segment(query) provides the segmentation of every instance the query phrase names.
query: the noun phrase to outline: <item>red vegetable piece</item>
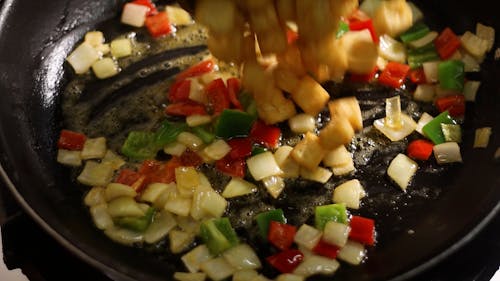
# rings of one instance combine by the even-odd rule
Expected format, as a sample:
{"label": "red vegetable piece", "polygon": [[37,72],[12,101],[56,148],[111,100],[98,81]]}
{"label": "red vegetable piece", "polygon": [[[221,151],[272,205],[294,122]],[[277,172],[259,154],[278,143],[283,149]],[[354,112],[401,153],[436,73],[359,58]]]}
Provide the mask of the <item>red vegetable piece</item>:
{"label": "red vegetable piece", "polygon": [[434,43],[436,50],[442,59],[446,59],[452,56],[455,51],[461,46],[461,42],[458,36],[448,27],[444,29],[434,41]]}
{"label": "red vegetable piece", "polygon": [[190,150],[186,150],[180,157],[180,161],[182,164],[182,166],[191,166],[196,167],[202,164],[203,164],[203,160],[197,153]]}
{"label": "red vegetable piece", "polygon": [[175,181],[175,168],[182,166],[182,163],[179,158],[175,157],[164,163],[154,160],[145,160],[139,169],[139,173],[147,177],[144,182],[144,186],[146,186],[150,183],[170,183]]}
{"label": "red vegetable piece", "polygon": [[165,111],[165,113],[169,115],[180,116],[201,115],[206,115],[207,113],[204,105],[191,101],[182,101],[184,102],[179,102],[170,104],[166,106]]}
{"label": "red vegetable piece", "polygon": [[190,89],[191,85],[191,81],[189,80],[181,80],[183,81],[174,82],[170,88],[169,91],[168,97],[169,101],[174,103],[175,102],[185,101],[189,100]]}
{"label": "red vegetable piece", "polygon": [[170,24],[167,13],[165,12],[160,12],[156,14],[146,17],[145,23],[144,23],[150,34],[154,38],[170,34],[172,31],[172,27]]}
{"label": "red vegetable piece", "polygon": [[231,148],[231,150],[229,154],[230,158],[235,159],[242,159],[251,155],[252,149],[252,142],[250,138],[233,138],[227,142],[228,144]]}
{"label": "red vegetable piece", "polygon": [[395,88],[399,88],[403,84],[406,77],[410,69],[410,65],[403,64],[396,62],[389,62],[385,68],[382,72],[379,77],[379,81],[381,84]]}
{"label": "red vegetable piece", "polygon": [[116,183],[118,183],[126,185],[131,186],[140,179],[141,175],[141,174],[133,170],[129,169],[122,169],[119,174],[117,178],[115,180]]}
{"label": "red vegetable piece", "polygon": [[130,3],[141,5],[145,6],[149,8],[149,13],[148,11],[147,16],[151,16],[156,14],[158,13],[158,9],[157,11],[155,4],[150,1],[152,0],[135,0]]}
{"label": "red vegetable piece", "polygon": [[209,59],[192,66],[185,70],[179,73],[176,77],[176,81],[179,81],[187,79],[187,78],[199,76],[206,73],[210,72],[214,69],[215,65],[214,61],[210,59]]}
{"label": "red vegetable piece", "polygon": [[250,132],[250,138],[255,142],[263,145],[269,148],[274,148],[278,146],[281,135],[281,131],[279,127],[274,126],[265,124],[262,120],[257,120],[253,125]]}
{"label": "red vegetable piece", "polygon": [[281,250],[285,250],[290,248],[293,243],[296,232],[296,227],[288,224],[275,221],[270,221],[268,235],[267,240],[272,244]]}
{"label": "red vegetable piece", "polygon": [[207,96],[208,100],[208,104],[212,109],[214,115],[219,115],[224,109],[228,109],[230,106],[230,102],[228,90],[222,78],[219,78],[214,80],[207,85],[205,89]]}
{"label": "red vegetable piece", "polygon": [[349,238],[356,241],[369,246],[373,245],[375,241],[375,225],[374,220],[367,218],[359,216],[352,216],[349,224],[351,228],[349,235]]}
{"label": "red vegetable piece", "polygon": [[320,240],[316,246],[312,249],[313,252],[319,255],[334,259],[336,258],[340,248],[334,245],[329,244],[322,240]]}
{"label": "red vegetable piece", "polygon": [[409,77],[411,82],[417,84],[421,84],[426,83],[425,74],[425,73],[422,67],[414,69],[413,69],[409,71]]}
{"label": "red vegetable piece", "polygon": [[372,72],[368,74],[351,74],[349,78],[352,82],[356,82],[367,83],[372,81],[375,77],[378,71],[378,67],[375,66]]}
{"label": "red vegetable piece", "polygon": [[86,136],[84,134],[68,130],[62,130],[58,141],[58,148],[60,149],[71,150],[82,150],[86,140]]}
{"label": "red vegetable piece", "polygon": [[367,14],[362,11],[358,9],[357,8],[349,18],[348,17],[349,30],[354,31],[359,31],[364,29],[368,29],[372,38],[373,42],[378,43],[379,39],[374,28],[372,20]]}
{"label": "red vegetable piece", "polygon": [[433,151],[433,146],[434,146],[432,142],[426,140],[418,139],[420,140],[415,140],[410,143],[407,148],[407,152],[409,157],[414,159],[421,160],[428,160],[431,155]]}
{"label": "red vegetable piece", "polygon": [[229,157],[231,156],[225,156],[225,157],[221,159],[216,161],[215,165],[217,169],[223,173],[224,173],[231,176],[243,178],[245,175],[246,167],[246,163],[244,159],[233,159]]}
{"label": "red vegetable piece", "polygon": [[298,265],[303,261],[304,257],[303,253],[296,249],[288,249],[290,250],[285,250],[274,255],[266,258],[267,262],[282,273],[289,273],[293,272]]}
{"label": "red vegetable piece", "polygon": [[226,83],[227,83],[228,96],[231,103],[234,107],[238,109],[243,110],[243,107],[238,99],[238,94],[240,90],[240,83],[239,79],[232,77],[234,78],[231,78],[227,79]]}
{"label": "red vegetable piece", "polygon": [[286,31],[287,41],[289,45],[293,44],[294,42],[298,40],[298,32],[296,32],[292,30],[289,28],[287,28]]}
{"label": "red vegetable piece", "polygon": [[449,114],[453,117],[463,116],[465,113],[465,99],[464,95],[460,94],[458,95],[452,95],[439,98],[435,100],[435,105],[437,109],[441,112],[448,110]]}

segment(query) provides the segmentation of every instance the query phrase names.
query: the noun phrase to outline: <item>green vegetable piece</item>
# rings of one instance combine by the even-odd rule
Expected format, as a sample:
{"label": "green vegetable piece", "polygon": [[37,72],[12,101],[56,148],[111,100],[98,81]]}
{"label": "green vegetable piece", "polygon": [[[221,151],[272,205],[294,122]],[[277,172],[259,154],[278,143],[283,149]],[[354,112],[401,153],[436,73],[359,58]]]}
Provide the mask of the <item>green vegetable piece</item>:
{"label": "green vegetable piece", "polygon": [[265,152],[268,151],[265,147],[260,146],[256,146],[252,148],[251,155],[254,156]]}
{"label": "green vegetable piece", "polygon": [[156,137],[155,133],[142,131],[131,131],[128,136],[123,145],[121,149],[122,154],[134,160],[142,160],[154,158],[159,149],[156,143]]}
{"label": "green vegetable piece", "polygon": [[441,88],[445,89],[454,90],[461,92],[463,91],[465,79],[464,62],[460,60],[446,60],[448,61],[443,61],[438,64],[438,80]]}
{"label": "green vegetable piece", "polygon": [[120,226],[134,231],[141,232],[145,231],[151,223],[153,219],[155,212],[156,212],[154,208],[150,207],[146,212],[144,216],[142,217],[125,217],[117,218],[115,221],[116,224]]}
{"label": "green vegetable piece", "polygon": [[215,135],[219,137],[227,139],[235,137],[246,136],[249,134],[252,125],[256,118],[248,113],[237,110],[225,109],[220,115],[218,120],[215,126]]}
{"label": "green vegetable piece", "polygon": [[214,141],[215,137],[215,135],[204,128],[200,126],[196,127],[194,127],[192,128],[192,132],[197,136],[206,144],[212,143]]}
{"label": "green vegetable piece", "polygon": [[187,124],[178,122],[170,122],[166,120],[166,121],[162,122],[161,126],[160,127],[156,132],[155,137],[155,141],[156,145],[160,148],[166,145],[167,144],[174,142],[179,134],[184,131],[188,128]]}
{"label": "green vegetable piece", "polygon": [[329,205],[317,206],[315,209],[315,225],[318,230],[323,230],[325,226],[328,222],[333,221],[346,224],[347,222],[347,212],[345,204],[331,204]]}
{"label": "green vegetable piece", "polygon": [[405,43],[420,39],[421,38],[428,34],[430,31],[429,27],[422,22],[420,22],[415,24],[409,29],[402,34],[400,36],[401,41]]}
{"label": "green vegetable piece", "polygon": [[449,124],[441,123],[441,129],[443,133],[445,141],[448,142],[455,142],[460,143],[462,139],[462,133],[461,126],[457,124]]}
{"label": "green vegetable piece", "polygon": [[220,254],[226,250],[238,244],[239,241],[235,232],[230,223],[228,218],[222,218],[218,219],[210,219],[203,222],[200,226],[200,235],[202,240],[209,250],[212,255],[216,256]]}
{"label": "green vegetable piece", "polygon": [[435,144],[440,144],[446,142],[443,132],[441,128],[441,124],[456,124],[455,120],[449,115],[448,111],[444,111],[424,126],[422,129],[425,135]]}
{"label": "green vegetable piece", "polygon": [[240,102],[247,113],[257,118],[257,110],[255,101],[252,96],[252,95],[247,92],[241,92],[238,96],[238,98]]}
{"label": "green vegetable piece", "polygon": [[408,63],[409,65],[412,69],[420,67],[424,62],[440,60],[439,54],[437,52],[433,43],[431,43],[427,45],[420,48],[408,50]]}
{"label": "green vegetable piece", "polygon": [[270,223],[271,221],[275,221],[283,223],[286,223],[286,219],[285,217],[282,209],[275,209],[266,212],[260,213],[256,216],[256,220],[259,230],[259,232],[262,238],[267,239],[269,228]]}
{"label": "green vegetable piece", "polygon": [[336,38],[339,38],[344,34],[349,31],[349,27],[348,23],[342,20],[340,22],[339,20],[338,30],[337,28]]}

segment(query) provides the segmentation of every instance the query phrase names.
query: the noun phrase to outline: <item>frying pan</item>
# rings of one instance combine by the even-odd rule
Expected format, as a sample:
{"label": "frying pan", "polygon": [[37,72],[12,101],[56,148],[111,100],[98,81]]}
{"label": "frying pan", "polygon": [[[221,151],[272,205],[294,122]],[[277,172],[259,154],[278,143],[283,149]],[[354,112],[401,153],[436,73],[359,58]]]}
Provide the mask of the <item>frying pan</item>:
{"label": "frying pan", "polygon": [[[82,205],[82,194],[71,181],[68,170],[55,163],[56,140],[63,125],[60,108],[61,94],[72,75],[63,60],[87,30],[97,28],[103,21],[116,19],[123,3],[119,1],[90,0],[86,1],[64,0],[39,1],[21,0],[4,0],[0,15],[0,174],[20,204],[48,233],[77,256],[117,280],[166,280],[181,265],[177,259],[153,255],[114,243],[94,228],[86,210]],[[389,203],[379,209],[366,211],[377,213],[377,226],[380,232],[378,245],[369,251],[369,259],[365,264],[355,267],[343,265],[335,278],[346,280],[403,280],[408,279],[438,263],[466,243],[497,214],[500,207],[500,166],[493,161],[493,154],[500,145],[500,80],[499,64],[490,53],[480,73],[474,75],[483,81],[476,103],[468,104],[462,148],[463,164],[453,165],[440,177],[416,177],[415,189],[433,187],[430,198],[418,198],[418,193],[402,194],[395,191],[402,204],[395,207]],[[477,21],[492,26],[498,31],[500,27],[494,1],[479,0],[469,1],[442,0],[438,1],[414,1],[424,12],[428,24],[437,31],[448,25],[459,34],[467,30],[473,31]],[[475,128],[485,126],[494,128],[490,143],[487,149],[472,149]],[[497,40],[494,50],[499,46]]]}

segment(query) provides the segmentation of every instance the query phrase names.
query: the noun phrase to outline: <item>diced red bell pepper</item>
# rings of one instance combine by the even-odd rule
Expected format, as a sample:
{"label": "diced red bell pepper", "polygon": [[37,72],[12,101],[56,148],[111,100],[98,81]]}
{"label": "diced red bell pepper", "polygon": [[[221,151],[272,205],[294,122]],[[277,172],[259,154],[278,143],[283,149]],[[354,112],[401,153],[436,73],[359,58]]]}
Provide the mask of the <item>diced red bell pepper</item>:
{"label": "diced red bell pepper", "polygon": [[312,249],[313,252],[319,255],[334,259],[336,258],[340,248],[334,245],[332,245],[322,240],[320,240],[316,246]]}
{"label": "diced red bell pepper", "polygon": [[262,120],[257,120],[253,125],[250,131],[250,138],[256,143],[261,144],[269,148],[275,148],[278,146],[281,135],[281,131],[279,127],[274,126],[265,124]]}
{"label": "diced red bell pepper", "polygon": [[297,228],[295,226],[280,222],[276,221],[270,221],[267,239],[272,244],[281,250],[285,250],[290,248],[293,243]]}
{"label": "diced red bell pepper", "polygon": [[409,76],[411,82],[417,84],[422,84],[426,83],[425,73],[422,67],[420,67],[418,68],[409,70]]}
{"label": "diced red bell pepper", "polygon": [[286,31],[287,41],[289,45],[293,44],[296,40],[297,41],[299,36],[297,32],[294,31],[289,28],[287,28]]}
{"label": "diced red bell pepper", "polygon": [[182,101],[186,101],[189,100],[190,89],[191,85],[191,81],[187,79],[188,80],[177,81],[179,82],[174,82],[171,86],[169,90],[168,97],[169,101],[173,103]]}
{"label": "diced red bell pepper", "polygon": [[373,245],[375,241],[375,225],[374,220],[367,218],[359,216],[352,216],[349,225],[351,229],[349,234],[349,238],[356,241],[369,246]]}
{"label": "diced red bell pepper", "polygon": [[452,95],[439,98],[435,100],[435,105],[437,109],[441,112],[448,111],[450,115],[450,116],[454,117],[463,116],[465,113],[465,99],[464,95],[460,94],[458,95]]}
{"label": "diced red bell pepper", "polygon": [[180,116],[201,115],[206,115],[207,113],[204,105],[191,101],[185,101],[181,102],[178,102],[167,105],[165,109],[165,113],[169,115]]}
{"label": "diced red bell pepper", "polygon": [[170,183],[175,181],[175,168],[182,166],[182,163],[179,158],[175,157],[164,163],[154,160],[148,160],[144,161],[139,170],[139,173],[147,177],[144,184],[146,186],[150,183]]}
{"label": "diced red bell pepper", "polygon": [[243,107],[238,99],[238,94],[240,90],[240,80],[237,78],[232,77],[234,78],[231,78],[227,79],[226,83],[227,83],[228,96],[230,101],[233,106],[237,109],[243,110]]}
{"label": "diced red bell pepper", "polygon": [[243,159],[233,159],[229,156],[225,156],[225,157],[221,159],[216,161],[215,165],[218,170],[226,174],[231,176],[243,178],[245,176],[246,168],[246,161]]}
{"label": "diced red bell pepper", "polygon": [[444,29],[434,41],[435,48],[442,60],[447,59],[452,56],[455,51],[461,46],[461,42],[459,37],[448,27]]}
{"label": "diced red bell pepper", "polygon": [[229,155],[232,159],[242,159],[251,155],[252,151],[252,142],[250,138],[234,138],[226,142],[228,143],[228,144],[231,148]]}
{"label": "diced red bell pepper", "polygon": [[378,79],[381,84],[395,88],[399,88],[403,84],[408,73],[411,67],[408,65],[396,62],[389,62],[381,73]]}
{"label": "diced red bell pepper", "polygon": [[375,77],[378,71],[378,67],[375,66],[372,72],[368,74],[351,74],[349,78],[351,80],[349,81],[356,82],[367,83],[372,81]]}
{"label": "diced red bell pepper", "polygon": [[349,26],[349,30],[355,31],[359,31],[364,29],[368,29],[372,38],[373,42],[374,42],[378,44],[379,40],[379,39],[374,28],[372,20],[367,14],[362,11],[358,9],[357,9],[349,16],[348,20]]}
{"label": "diced red bell pepper", "polygon": [[228,90],[222,78],[219,78],[212,81],[207,85],[205,89],[208,100],[208,106],[211,108],[214,115],[219,115],[224,109],[228,109],[230,106],[230,102]]}
{"label": "diced red bell pepper", "polygon": [[125,185],[132,186],[132,184],[138,180],[141,176],[141,174],[133,170],[129,169],[122,169],[119,174],[115,181],[116,183],[120,183]]}
{"label": "diced red bell pepper", "polygon": [[131,3],[148,7],[149,9],[149,13],[148,11],[147,16],[151,16],[156,14],[158,13],[158,9],[157,11],[155,4],[150,1],[152,0],[135,0],[131,2]]}
{"label": "diced red bell pepper", "polygon": [[172,31],[172,27],[169,21],[168,16],[166,12],[158,12],[157,14],[146,17],[145,21],[145,25],[149,32],[151,36],[155,38],[161,36],[170,34]]}
{"label": "diced red bell pepper", "polygon": [[190,150],[186,150],[180,157],[180,161],[182,164],[182,166],[191,166],[196,167],[202,164],[203,164],[203,159],[195,152]]}
{"label": "diced red bell pepper", "polygon": [[201,62],[186,69],[179,73],[176,77],[176,81],[181,81],[191,77],[195,77],[210,72],[214,69],[215,66],[215,62],[213,60],[209,59]]}
{"label": "diced red bell pepper", "polygon": [[290,250],[285,250],[274,255],[266,258],[267,262],[282,273],[289,273],[293,272],[298,265],[303,261],[304,257],[303,253],[296,249],[288,249]]}
{"label": "diced red bell pepper", "polygon": [[82,150],[86,140],[86,136],[84,134],[68,130],[61,130],[60,136],[58,140],[58,149],[73,150]]}
{"label": "diced red bell pepper", "polygon": [[431,155],[433,151],[433,146],[434,146],[432,142],[426,140],[418,139],[420,140],[415,140],[410,143],[407,148],[407,153],[409,157],[414,159],[421,160],[428,160]]}

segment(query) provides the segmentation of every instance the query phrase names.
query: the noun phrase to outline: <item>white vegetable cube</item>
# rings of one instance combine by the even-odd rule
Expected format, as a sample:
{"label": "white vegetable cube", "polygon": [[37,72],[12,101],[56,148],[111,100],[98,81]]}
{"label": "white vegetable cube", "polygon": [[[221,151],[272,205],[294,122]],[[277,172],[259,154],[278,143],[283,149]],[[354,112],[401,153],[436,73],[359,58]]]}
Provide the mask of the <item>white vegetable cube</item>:
{"label": "white vegetable cube", "polygon": [[110,53],[110,44],[103,44],[99,45],[95,47],[94,48],[99,52],[101,56],[108,55],[106,54]]}
{"label": "white vegetable cube", "polygon": [[202,244],[201,244],[182,256],[181,259],[186,267],[190,272],[198,272],[200,269],[200,265],[205,262],[211,259],[211,256],[209,251],[206,245]]}
{"label": "white vegetable cube", "polygon": [[285,183],[282,177],[278,176],[269,176],[271,177],[264,178],[262,181],[265,187],[271,196],[276,199],[281,194],[285,187]]}
{"label": "white vegetable cube", "polygon": [[191,198],[181,197],[181,196],[177,194],[178,195],[171,195],[167,200],[164,206],[164,209],[177,215],[182,216],[188,216],[190,212],[191,208],[192,200]]}
{"label": "white vegetable cube", "polygon": [[325,226],[322,239],[323,240],[328,243],[332,245],[337,245],[335,246],[343,247],[346,243],[348,239],[350,228],[348,225],[341,223],[333,221],[329,221]]}
{"label": "white vegetable cube", "polygon": [[132,45],[130,39],[126,38],[122,38],[120,39],[116,39],[111,42],[110,45],[111,50],[110,50],[113,57],[118,58],[124,57],[128,56],[132,54]]}
{"label": "white vegetable cube", "polygon": [[252,183],[249,182],[237,177],[233,177],[227,185],[221,195],[225,198],[232,198],[245,195],[256,192],[257,190],[257,186]]}
{"label": "white vegetable cube", "polygon": [[401,113],[400,116],[401,125],[398,127],[393,127],[388,125],[387,118],[383,118],[375,120],[373,124],[375,128],[376,128],[392,141],[397,141],[401,140],[412,133],[415,129],[417,125],[415,121],[409,116],[405,114]]}
{"label": "white vegetable cube", "polygon": [[108,149],[105,154],[102,160],[101,159],[101,163],[109,163],[109,165],[111,165],[114,170],[116,170],[123,166],[126,163],[124,159],[115,153],[111,150]]}
{"label": "white vegetable cube", "polygon": [[104,58],[97,61],[92,64],[92,69],[96,77],[100,79],[105,79],[116,75],[119,71],[118,67],[114,60],[110,58]]}
{"label": "white vegetable cube", "polygon": [[165,210],[161,210],[155,214],[154,220],[153,220],[144,233],[144,239],[146,243],[152,244],[157,242],[166,236],[177,224],[177,223],[173,215],[169,212]]}
{"label": "white vegetable cube", "polygon": [[202,145],[204,144],[202,140],[197,136],[191,133],[187,132],[181,132],[177,137],[177,142],[178,142],[185,145],[185,146],[191,150],[196,151],[201,148]]}
{"label": "white vegetable cube", "polygon": [[104,193],[106,201],[110,201],[116,198],[124,196],[130,197],[134,197],[137,196],[137,192],[131,187],[130,186],[118,183],[111,183],[107,185],[105,189],[105,193]]}
{"label": "white vegetable cube", "polygon": [[319,274],[324,275],[330,275],[334,273],[338,269],[340,265],[338,261],[325,257],[316,255],[312,255],[305,258],[301,264],[294,270],[294,274],[306,277]]}
{"label": "white vegetable cube", "polygon": [[208,191],[203,194],[203,195],[200,201],[200,206],[203,211],[208,214],[214,217],[221,217],[224,213],[226,209],[228,203],[227,203],[226,199],[216,192],[214,191]]}
{"label": "white vegetable cube", "polygon": [[311,250],[317,245],[320,240],[322,236],[322,231],[319,230],[313,227],[306,224],[303,224],[297,231],[297,232],[294,238],[294,242],[303,247],[309,250]]}
{"label": "white vegetable cube", "polygon": [[166,10],[168,17],[170,23],[178,26],[183,25],[188,25],[193,23],[193,20],[190,14],[185,10],[179,7],[175,6],[167,5],[165,10]]}
{"label": "white vegetable cube", "polygon": [[178,157],[182,155],[186,150],[187,148],[185,145],[178,142],[173,142],[164,146],[164,152],[169,155],[178,156]]}
{"label": "white vegetable cube", "polygon": [[102,32],[100,31],[90,31],[86,33],[84,37],[84,41],[90,44],[92,47],[96,47],[102,45],[104,42],[104,36]]}
{"label": "white vegetable cube", "polygon": [[358,179],[354,179],[343,183],[335,188],[333,193],[333,197],[332,199],[334,203],[345,203],[346,207],[354,209],[359,209],[360,203],[360,199],[365,196],[365,192],[361,184]]}
{"label": "white vegetable cube", "polygon": [[173,183],[168,184],[162,183],[151,183],[143,190],[140,196],[140,201],[144,202],[153,203],[159,198],[161,194],[168,191],[170,185],[176,185]]}
{"label": "white vegetable cube", "polygon": [[247,166],[251,174],[255,180],[261,180],[267,177],[278,175],[282,174],[282,171],[276,162],[275,158],[271,152],[265,152],[258,154],[247,159]]}
{"label": "white vegetable cube", "polygon": [[97,138],[87,138],[82,149],[81,154],[82,159],[86,160],[89,159],[103,158],[105,155],[107,151],[106,140],[107,139],[103,137],[99,137]]}
{"label": "white vegetable cube", "polygon": [[90,206],[97,205],[102,203],[106,203],[106,200],[104,194],[105,189],[102,187],[92,187],[87,193],[84,198],[84,204],[90,207]]}
{"label": "white vegetable cube", "polygon": [[57,158],[57,162],[64,165],[73,166],[81,166],[82,162],[81,151],[73,151],[69,150],[59,149],[58,151]]}
{"label": "white vegetable cube", "polygon": [[77,178],[80,183],[90,186],[106,186],[111,180],[113,176],[114,170],[112,166],[108,163],[100,163],[93,161],[87,161],[85,165],[83,170]]}
{"label": "white vegetable cube", "polygon": [[481,65],[480,67],[480,62],[475,58],[469,54],[468,53],[464,53],[461,60],[464,62],[464,71],[467,72],[476,72],[480,71]]}
{"label": "white vegetable cube", "polygon": [[107,210],[107,204],[103,203],[101,204],[95,205],[90,207],[90,213],[92,217],[94,223],[98,229],[104,230],[110,228],[114,225],[113,221]]}
{"label": "white vegetable cube", "polygon": [[300,170],[300,176],[305,179],[315,181],[321,183],[325,183],[330,179],[333,174],[333,172],[329,169],[318,166],[314,170],[310,170],[306,168],[302,167]]}
{"label": "white vegetable cube", "polygon": [[284,273],[286,274],[281,274],[274,280],[277,281],[304,281],[305,279],[305,277],[300,275],[288,273]]}
{"label": "white vegetable cube", "polygon": [[424,112],[419,119],[415,130],[422,135],[425,136],[423,131],[422,128],[428,123],[434,119],[431,115],[425,112]]}
{"label": "white vegetable cube", "polygon": [[347,164],[352,161],[352,157],[350,153],[346,148],[344,145],[340,145],[340,146],[328,151],[325,155],[322,161],[325,166],[332,167],[341,166]]}
{"label": "white vegetable cube", "polygon": [[88,42],[84,42],[78,46],[67,58],[68,63],[72,66],[76,74],[81,74],[85,73],[89,70],[93,63],[99,59],[99,54]]}
{"label": "white vegetable cube", "polygon": [[320,143],[319,137],[314,134],[310,132],[307,132],[304,138],[296,145],[291,153],[291,155],[295,161],[297,161],[300,165],[305,167],[310,170],[314,170],[319,164],[325,155],[325,151],[322,147]]}
{"label": "white vegetable cube", "polygon": [[171,230],[168,234],[170,243],[170,251],[175,254],[181,253],[182,252],[187,249],[187,248],[194,240],[195,236],[194,234],[179,230],[175,229]]}
{"label": "white vegetable cube", "polygon": [[463,93],[466,101],[469,101],[474,102],[476,98],[477,92],[481,84],[481,82],[479,81],[469,81],[471,80],[464,82],[464,86]]}
{"label": "white vegetable cube", "polygon": [[256,278],[258,277],[259,273],[255,270],[238,270],[233,274],[232,281],[252,281]]}
{"label": "white vegetable cube", "polygon": [[200,115],[194,114],[196,115],[191,115],[186,117],[186,122],[189,127],[194,127],[207,124],[211,122],[212,121],[212,117],[209,115]]}
{"label": "white vegetable cube", "polygon": [[381,57],[390,61],[394,61],[402,63],[406,63],[406,48],[404,44],[398,41],[386,34],[380,35],[379,47],[379,54]]}
{"label": "white vegetable cube", "polygon": [[290,126],[291,131],[296,133],[300,133],[313,132],[316,127],[316,121],[314,117],[314,116],[308,114],[302,113],[296,115],[288,120],[289,128]]}
{"label": "white vegetable cube", "polygon": [[203,262],[200,267],[202,271],[206,273],[208,277],[215,281],[217,281],[225,279],[231,276],[236,270],[233,266],[228,263],[225,258],[221,257],[219,257]]}
{"label": "white vegetable cube", "polygon": [[247,244],[243,243],[229,249],[224,252],[223,256],[229,264],[231,264],[235,268],[240,270],[243,269],[256,269],[261,268],[262,265],[259,258],[253,249]]}
{"label": "white vegetable cube", "polygon": [[211,144],[204,148],[204,153],[209,157],[215,160],[219,160],[221,159],[228,154],[231,150],[231,148],[224,140],[220,139],[213,142]]}
{"label": "white vegetable cube", "polygon": [[426,82],[430,83],[434,83],[438,81],[438,67],[439,61],[432,61],[428,62],[425,62],[422,64],[425,76]]}
{"label": "white vegetable cube", "polygon": [[173,277],[174,277],[175,280],[182,281],[204,281],[206,278],[206,274],[204,273],[199,272],[195,273],[177,272],[175,272]]}
{"label": "white vegetable cube", "polygon": [[338,166],[332,167],[332,171],[335,176],[341,176],[346,175],[350,173],[355,170],[354,161],[353,163],[352,157],[347,163]]}
{"label": "white vegetable cube", "polygon": [[432,102],[434,99],[436,95],[436,86],[433,84],[419,84],[416,89],[413,95],[414,100],[426,102]]}
{"label": "white vegetable cube", "polygon": [[196,188],[200,183],[200,178],[198,173],[194,167],[186,167],[183,166],[175,168],[175,177],[177,185],[177,188],[180,194],[187,197],[191,197],[192,194]]}
{"label": "white vegetable cube", "polygon": [[492,128],[490,127],[483,127],[485,128],[480,128],[476,129],[475,134],[475,138],[473,147],[476,148],[485,148],[488,146],[490,137],[492,132]]}
{"label": "white vegetable cube", "polygon": [[349,240],[340,250],[337,257],[341,260],[351,264],[356,265],[360,264],[364,258],[366,254],[366,251],[364,246],[360,243],[353,241]]}
{"label": "white vegetable cube", "polygon": [[487,41],[488,42],[487,47],[488,52],[493,47],[495,39],[495,31],[493,27],[487,26],[481,23],[477,23],[476,26],[476,35],[482,39]]}
{"label": "white vegetable cube", "polygon": [[108,212],[113,218],[118,217],[137,217],[144,216],[145,212],[144,210],[140,208],[138,203],[131,197],[120,197],[108,202]]}
{"label": "white vegetable cube", "polygon": [[405,191],[416,172],[418,168],[418,164],[407,156],[403,154],[398,154],[391,162],[388,168],[387,173],[390,178],[399,185],[402,190]]}
{"label": "white vegetable cube", "polygon": [[130,230],[125,228],[117,227],[111,227],[107,229],[106,229],[104,233],[112,240],[121,244],[128,245],[132,245],[135,243],[139,243],[143,242],[143,234],[135,231]]}
{"label": "white vegetable cube", "polygon": [[293,149],[293,147],[285,145],[282,146],[281,146],[274,152],[274,156],[277,163],[280,167],[283,172],[283,177],[286,178],[295,178],[299,176],[300,170],[300,165],[291,157],[291,153]]}
{"label": "white vegetable cube", "polygon": [[148,11],[149,13],[149,8],[143,5],[141,5],[130,3],[128,3],[124,6],[121,17],[121,22],[124,24],[130,25],[136,27],[143,27]]}
{"label": "white vegetable cube", "polygon": [[485,54],[488,49],[489,45],[489,42],[477,36],[469,31],[466,31],[461,37],[461,42],[464,49],[468,52],[474,57],[478,59],[481,59]]}
{"label": "white vegetable cube", "polygon": [[459,146],[458,143],[454,142],[446,142],[434,146],[433,148],[433,152],[435,157],[438,164],[443,164],[457,162],[462,162],[462,159]]}

